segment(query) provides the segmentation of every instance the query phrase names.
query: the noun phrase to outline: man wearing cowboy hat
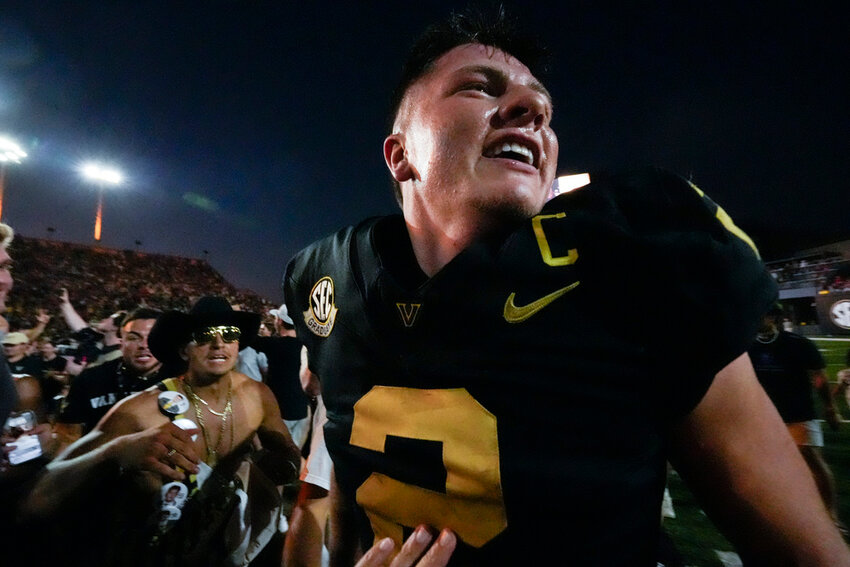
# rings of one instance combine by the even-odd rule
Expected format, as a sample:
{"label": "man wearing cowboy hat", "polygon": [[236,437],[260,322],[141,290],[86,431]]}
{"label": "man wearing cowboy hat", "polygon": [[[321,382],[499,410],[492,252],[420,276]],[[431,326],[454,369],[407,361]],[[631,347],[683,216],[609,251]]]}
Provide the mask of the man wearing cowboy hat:
{"label": "man wearing cowboy hat", "polygon": [[[300,452],[292,442],[273,394],[267,386],[235,371],[238,351],[256,335],[260,319],[257,314],[232,310],[225,298],[208,296],[199,299],[188,313],[172,311],[161,316],[150,332],[148,341],[152,354],[166,365],[181,364],[186,372],[119,402],[91,433],[82,438],[52,463],[30,498],[29,511],[37,517],[48,516],[76,497],[94,479],[101,481],[132,476],[138,491],[146,494],[150,506],[163,484],[172,481],[183,482],[193,490],[193,483],[209,483],[199,477],[218,465],[218,470],[236,470],[232,466],[258,442],[263,450],[259,465],[277,485],[295,479],[300,463]],[[111,534],[115,558],[125,558],[135,550],[143,552],[148,541],[135,541],[119,530]],[[129,522],[128,534],[142,525],[147,518],[138,518],[134,526]],[[101,534],[98,541],[110,541]],[[120,506],[129,506],[123,498]]]}

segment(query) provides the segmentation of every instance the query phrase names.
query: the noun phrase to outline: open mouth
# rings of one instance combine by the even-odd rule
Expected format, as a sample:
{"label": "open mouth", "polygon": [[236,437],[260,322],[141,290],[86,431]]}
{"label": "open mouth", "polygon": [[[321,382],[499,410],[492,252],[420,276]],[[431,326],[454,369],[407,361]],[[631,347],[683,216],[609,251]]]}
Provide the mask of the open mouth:
{"label": "open mouth", "polygon": [[511,159],[531,166],[537,168],[539,164],[539,149],[532,143],[525,140],[503,140],[496,143],[487,148],[484,153],[485,157],[492,158]]}

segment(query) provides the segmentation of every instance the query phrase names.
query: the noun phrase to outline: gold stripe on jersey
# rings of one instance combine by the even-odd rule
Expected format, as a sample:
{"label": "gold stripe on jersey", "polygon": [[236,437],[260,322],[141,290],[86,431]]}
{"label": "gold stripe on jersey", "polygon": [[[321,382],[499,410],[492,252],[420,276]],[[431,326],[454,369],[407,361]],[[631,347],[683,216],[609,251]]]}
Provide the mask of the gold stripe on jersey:
{"label": "gold stripe on jersey", "polygon": [[753,240],[741,229],[736,225],[732,219],[724,209],[715,203],[701,190],[694,184],[688,180],[688,184],[704,199],[716,208],[715,216],[727,230],[750,246],[758,258],[760,258],[759,252]]}

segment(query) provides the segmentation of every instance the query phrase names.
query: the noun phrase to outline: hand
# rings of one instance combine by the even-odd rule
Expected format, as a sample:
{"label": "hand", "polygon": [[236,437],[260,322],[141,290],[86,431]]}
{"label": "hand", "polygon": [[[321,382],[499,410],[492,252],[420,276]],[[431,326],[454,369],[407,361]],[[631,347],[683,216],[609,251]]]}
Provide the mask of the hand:
{"label": "hand", "polygon": [[70,303],[70,301],[68,292],[67,288],[61,288],[60,293],[60,301],[64,304]]}
{"label": "hand", "polygon": [[38,324],[42,325],[46,325],[50,321],[51,317],[43,308],[39,308],[36,315],[36,320]]}
{"label": "hand", "polygon": [[2,444],[2,457],[0,457],[0,470],[7,469],[11,466],[8,460],[8,454],[12,452],[17,447],[16,442],[20,437],[27,436],[37,436],[42,451],[42,455],[48,459],[53,458],[59,445],[57,438],[53,433],[52,426],[48,423],[37,424],[33,429],[23,432],[19,437],[12,436],[5,432],[0,435],[0,444]]}
{"label": "hand", "polygon": [[51,459],[54,457],[59,446],[57,435],[53,431],[52,425],[48,423],[41,423],[28,433],[32,435],[37,435],[41,446],[43,454],[46,458]]}
{"label": "hand", "polygon": [[185,472],[195,473],[199,470],[197,465],[200,461],[191,437],[199,433],[197,429],[184,430],[170,422],[161,426],[150,428],[141,432],[117,437],[108,444],[108,454],[124,469],[153,472],[167,479],[180,481],[185,479]]}
{"label": "hand", "polygon": [[[394,550],[394,541],[390,538],[385,538],[376,543],[370,550],[365,553],[355,567],[378,567],[388,565],[392,567],[445,567],[449,560],[456,546],[457,538],[451,530],[446,529],[442,530],[436,543],[430,545],[434,538],[429,529],[424,526],[419,526],[404,544],[396,557],[388,564],[387,562],[390,558]],[[427,548],[427,552],[418,562],[417,560]]]}

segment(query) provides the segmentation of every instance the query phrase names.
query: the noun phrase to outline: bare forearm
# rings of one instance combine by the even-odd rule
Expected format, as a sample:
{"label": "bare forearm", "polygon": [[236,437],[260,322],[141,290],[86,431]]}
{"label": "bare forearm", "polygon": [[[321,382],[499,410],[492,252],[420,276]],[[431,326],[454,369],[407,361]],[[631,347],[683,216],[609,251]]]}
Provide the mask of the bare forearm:
{"label": "bare forearm", "polygon": [[60,303],[60,311],[67,324],[71,329],[73,331],[77,331],[88,326],[84,319],[80,316],[69,302]]}
{"label": "bare forearm", "polygon": [[719,373],[705,397],[673,435],[674,464],[712,518],[735,545],[745,562],[770,565],[850,566],[850,556],[821,499],[810,472],[775,409],[756,380],[748,359],[744,356]]}
{"label": "bare forearm", "polygon": [[37,516],[46,516],[59,510],[88,485],[94,481],[101,480],[105,482],[117,476],[120,470],[117,460],[113,456],[110,445],[107,444],[72,458],[60,457],[46,467],[27,500],[24,508],[25,512]]}
{"label": "bare forearm", "polygon": [[261,428],[257,433],[263,449],[266,451],[258,463],[275,483],[281,485],[294,481],[298,476],[301,460],[301,452],[288,435],[284,435],[277,431],[270,431]]}

